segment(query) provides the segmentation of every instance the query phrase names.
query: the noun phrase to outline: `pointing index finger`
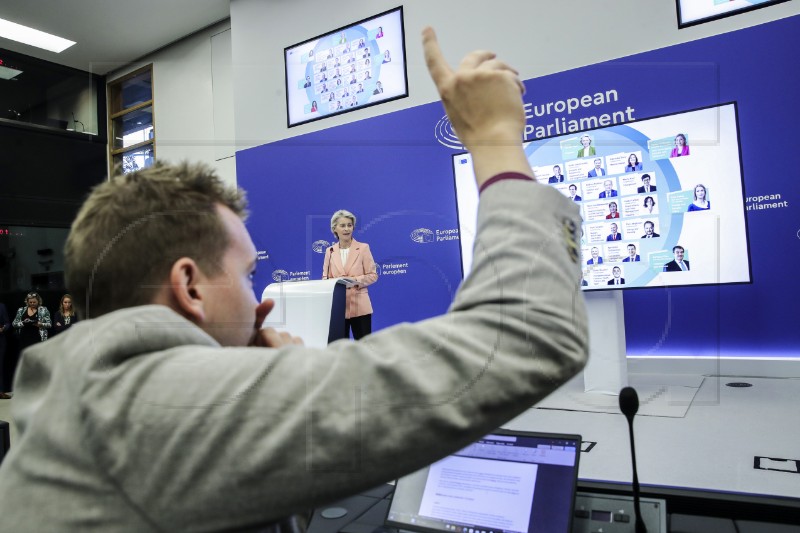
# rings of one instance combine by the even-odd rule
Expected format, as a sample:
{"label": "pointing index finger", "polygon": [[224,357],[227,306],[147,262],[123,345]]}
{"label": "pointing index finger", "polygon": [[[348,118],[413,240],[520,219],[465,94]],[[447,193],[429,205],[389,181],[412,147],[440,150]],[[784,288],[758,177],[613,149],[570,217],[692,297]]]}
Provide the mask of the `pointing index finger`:
{"label": "pointing index finger", "polygon": [[440,87],[446,78],[452,71],[446,61],[442,53],[434,30],[430,27],[425,27],[422,32],[423,42],[423,47],[426,63],[430,74],[435,84]]}

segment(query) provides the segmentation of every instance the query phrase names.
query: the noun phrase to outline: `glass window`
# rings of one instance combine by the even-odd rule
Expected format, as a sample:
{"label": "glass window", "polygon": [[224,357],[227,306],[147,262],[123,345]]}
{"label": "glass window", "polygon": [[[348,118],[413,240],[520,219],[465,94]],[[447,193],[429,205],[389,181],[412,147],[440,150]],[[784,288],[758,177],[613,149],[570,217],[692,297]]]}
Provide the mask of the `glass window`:
{"label": "glass window", "polygon": [[153,106],[148,106],[125,114],[112,119],[112,141],[111,145],[113,149],[122,148],[126,148],[150,140],[154,138],[153,114]]}
{"label": "glass window", "polygon": [[154,163],[155,156],[153,147],[149,146],[134,149],[116,154],[113,159],[114,166],[121,165],[122,172],[126,173],[142,169],[150,166]]}
{"label": "glass window", "polygon": [[120,81],[112,82],[109,89],[109,105],[112,114],[134,107],[138,105],[152,100],[152,68],[147,66],[145,70],[137,71],[128,76],[123,77]]}
{"label": "glass window", "polygon": [[6,50],[0,48],[0,100],[1,104],[0,118],[22,124],[94,135],[105,129],[104,98],[98,98],[103,92],[103,79],[98,76]]}
{"label": "glass window", "polygon": [[155,159],[155,120],[153,108],[152,64],[109,83],[108,89],[110,122],[109,126],[111,138],[109,144],[110,160],[113,168],[120,167],[125,173],[149,167]]}

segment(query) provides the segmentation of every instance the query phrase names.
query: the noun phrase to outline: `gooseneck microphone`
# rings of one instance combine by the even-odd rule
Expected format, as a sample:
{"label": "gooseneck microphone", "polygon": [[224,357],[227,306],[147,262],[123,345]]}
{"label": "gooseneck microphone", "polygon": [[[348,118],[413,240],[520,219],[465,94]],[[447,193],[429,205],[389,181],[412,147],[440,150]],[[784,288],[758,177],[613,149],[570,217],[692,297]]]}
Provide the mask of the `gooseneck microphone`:
{"label": "gooseneck microphone", "polygon": [[640,501],[640,490],[638,478],[633,429],[633,419],[639,408],[639,400],[636,391],[631,387],[625,387],[620,391],[619,398],[620,411],[624,414],[628,422],[632,464],[633,478],[633,488],[635,519],[635,533],[646,533],[647,530],[641,516]]}

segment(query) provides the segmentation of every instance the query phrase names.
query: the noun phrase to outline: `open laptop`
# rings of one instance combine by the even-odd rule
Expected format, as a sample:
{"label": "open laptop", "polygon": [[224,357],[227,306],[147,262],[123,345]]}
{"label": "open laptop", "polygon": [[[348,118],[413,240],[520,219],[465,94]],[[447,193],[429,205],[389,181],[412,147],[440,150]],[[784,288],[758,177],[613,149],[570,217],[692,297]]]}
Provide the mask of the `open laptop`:
{"label": "open laptop", "polygon": [[465,448],[425,468],[398,480],[387,515],[385,526],[409,531],[431,533],[570,533],[577,482],[581,437],[577,435],[498,430]]}

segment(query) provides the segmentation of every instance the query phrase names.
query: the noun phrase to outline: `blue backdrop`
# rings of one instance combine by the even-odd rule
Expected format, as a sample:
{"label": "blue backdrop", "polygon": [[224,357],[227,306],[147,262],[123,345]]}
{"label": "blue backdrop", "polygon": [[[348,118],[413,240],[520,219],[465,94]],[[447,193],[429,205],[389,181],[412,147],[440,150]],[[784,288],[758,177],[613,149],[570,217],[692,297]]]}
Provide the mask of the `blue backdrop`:
{"label": "blue backdrop", "polygon": [[[589,129],[593,120],[635,120],[733,101],[737,101],[753,278],[753,284],[626,291],[624,298],[628,352],[632,355],[799,356],[798,298],[793,275],[800,260],[800,223],[796,201],[800,188],[796,183],[795,124],[800,114],[800,69],[796,69],[795,46],[800,28],[800,16],[768,24],[526,81],[527,139],[555,135],[580,118]],[[334,240],[329,228],[330,216],[336,209],[348,209],[358,216],[355,238],[369,243],[379,267],[380,279],[369,291],[375,308],[374,330],[403,321],[416,321],[445,312],[461,279],[457,216],[451,159],[461,149],[448,127],[441,104],[437,102],[237,152],[238,184],[248,191],[252,212],[248,225],[261,256],[255,285],[258,294],[274,279],[320,279],[325,248]]]}

